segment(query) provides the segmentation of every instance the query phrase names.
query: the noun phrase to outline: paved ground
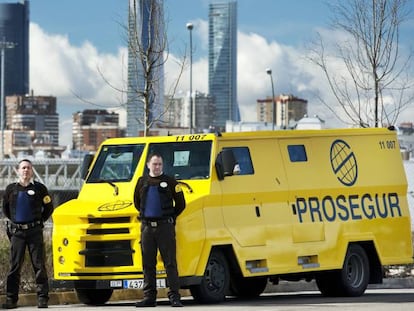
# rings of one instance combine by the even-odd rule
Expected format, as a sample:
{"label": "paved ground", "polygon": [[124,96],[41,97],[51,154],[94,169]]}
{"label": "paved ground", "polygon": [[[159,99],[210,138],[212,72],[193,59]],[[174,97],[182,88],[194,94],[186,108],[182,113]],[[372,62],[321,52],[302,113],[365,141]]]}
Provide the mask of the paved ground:
{"label": "paved ground", "polygon": [[[231,311],[317,311],[321,310],[328,311],[388,311],[392,310],[399,311],[410,311],[414,310],[414,288],[409,289],[368,289],[362,297],[324,297],[317,291],[309,291],[269,293],[265,293],[255,299],[237,299],[229,298],[223,302],[215,304],[198,304],[190,297],[183,297],[182,301],[186,311],[222,311],[224,310]],[[111,301],[100,307],[107,311],[132,310],[136,310],[135,305],[136,299],[132,300]],[[50,305],[48,309],[79,311],[96,311],[97,307],[76,303],[78,304],[54,305]],[[156,310],[171,310],[170,304],[166,298],[157,299],[157,306]],[[38,310],[37,305],[25,306],[19,305],[22,310],[33,311]]]}
{"label": "paved ground", "polygon": [[[266,288],[265,293],[294,292],[313,291],[317,291],[317,288],[314,282],[308,282],[303,281],[299,282],[282,282],[278,285],[270,285]],[[370,285],[368,289],[401,289],[414,288],[414,278],[396,278],[392,279],[384,279],[384,284]],[[79,304],[75,291],[51,292],[49,304],[52,305],[58,305]],[[111,302],[122,301],[139,301],[142,297],[142,291],[138,290],[115,290],[111,298]],[[35,294],[22,294],[19,298],[19,306],[35,306],[37,302]],[[167,296],[165,290],[160,290],[158,295],[160,299]],[[182,291],[182,296],[185,297],[189,296],[189,292],[185,290]],[[5,296],[0,294],[0,301],[1,303],[5,301]]]}

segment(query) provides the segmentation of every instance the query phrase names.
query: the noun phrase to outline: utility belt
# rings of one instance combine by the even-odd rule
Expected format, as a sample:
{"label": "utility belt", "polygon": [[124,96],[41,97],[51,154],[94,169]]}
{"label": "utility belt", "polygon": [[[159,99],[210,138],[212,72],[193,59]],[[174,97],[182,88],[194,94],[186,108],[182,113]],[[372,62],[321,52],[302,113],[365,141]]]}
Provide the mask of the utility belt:
{"label": "utility belt", "polygon": [[43,222],[38,220],[33,222],[20,224],[21,223],[14,223],[10,221],[9,224],[12,229],[25,230],[37,227],[38,226],[42,225]]}
{"label": "utility belt", "polygon": [[141,222],[143,224],[148,225],[152,227],[158,227],[159,225],[166,224],[174,224],[174,219],[171,217],[167,218],[161,219],[142,219]]}

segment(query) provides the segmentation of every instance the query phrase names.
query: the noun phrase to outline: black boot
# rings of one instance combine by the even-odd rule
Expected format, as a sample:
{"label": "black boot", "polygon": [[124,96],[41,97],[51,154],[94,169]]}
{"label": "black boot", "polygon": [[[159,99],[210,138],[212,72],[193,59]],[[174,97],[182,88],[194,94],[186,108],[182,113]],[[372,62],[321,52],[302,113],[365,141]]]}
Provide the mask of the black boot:
{"label": "black boot", "polygon": [[183,307],[183,305],[180,300],[180,294],[177,292],[171,292],[167,294],[169,295],[168,296],[169,300],[172,307]]}
{"label": "black boot", "polygon": [[156,299],[148,298],[144,298],[144,299],[140,301],[135,304],[136,307],[155,307],[156,305]]}
{"label": "black boot", "polygon": [[13,299],[7,298],[5,303],[3,305],[2,303],[2,308],[5,309],[13,309],[17,308],[17,302],[12,300]]}
{"label": "black boot", "polygon": [[38,300],[38,308],[48,308],[48,299],[43,297],[40,297]]}
{"label": "black boot", "polygon": [[174,299],[170,300],[170,303],[172,307],[181,307],[185,306],[181,303],[180,299]]}

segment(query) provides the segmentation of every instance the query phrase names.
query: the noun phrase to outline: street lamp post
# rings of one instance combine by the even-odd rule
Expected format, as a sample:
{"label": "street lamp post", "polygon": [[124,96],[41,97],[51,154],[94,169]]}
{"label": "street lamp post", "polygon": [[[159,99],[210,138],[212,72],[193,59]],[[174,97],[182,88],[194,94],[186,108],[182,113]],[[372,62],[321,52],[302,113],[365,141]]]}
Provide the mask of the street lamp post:
{"label": "street lamp post", "polygon": [[272,102],[273,106],[272,111],[272,130],[276,129],[275,128],[276,122],[276,106],[274,90],[274,86],[272,74],[272,71],[269,67],[268,69],[267,67],[266,72],[270,77],[272,90]]}
{"label": "street lamp post", "polygon": [[12,42],[7,42],[4,37],[3,39],[0,43],[0,48],[1,52],[0,56],[1,60],[1,69],[0,78],[1,88],[0,92],[1,112],[0,120],[1,132],[1,160],[5,159],[4,158],[4,112],[5,106],[4,85],[4,78],[5,56],[5,49],[9,49],[14,48],[16,44]]}
{"label": "street lamp post", "polygon": [[193,55],[192,46],[192,34],[193,24],[191,23],[187,23],[186,26],[189,31],[190,37],[190,104],[190,126],[189,124],[190,134],[194,133],[193,132],[193,108],[192,89],[192,53]]}

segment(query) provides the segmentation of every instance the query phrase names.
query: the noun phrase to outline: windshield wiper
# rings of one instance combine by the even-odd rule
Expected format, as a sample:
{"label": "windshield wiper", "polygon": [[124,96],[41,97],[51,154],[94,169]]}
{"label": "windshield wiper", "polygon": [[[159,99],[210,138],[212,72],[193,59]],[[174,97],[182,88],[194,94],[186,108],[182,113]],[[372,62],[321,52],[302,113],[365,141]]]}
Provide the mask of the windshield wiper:
{"label": "windshield wiper", "polygon": [[193,192],[193,190],[190,185],[185,182],[178,180],[177,179],[178,184],[182,184],[182,185],[186,186],[186,187],[191,194]]}
{"label": "windshield wiper", "polygon": [[112,182],[108,180],[104,180],[102,179],[98,181],[102,183],[107,183],[113,187],[114,189],[114,196],[117,196],[119,193],[119,189],[117,185]]}

